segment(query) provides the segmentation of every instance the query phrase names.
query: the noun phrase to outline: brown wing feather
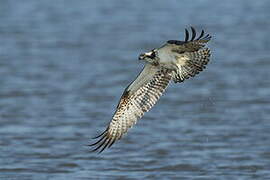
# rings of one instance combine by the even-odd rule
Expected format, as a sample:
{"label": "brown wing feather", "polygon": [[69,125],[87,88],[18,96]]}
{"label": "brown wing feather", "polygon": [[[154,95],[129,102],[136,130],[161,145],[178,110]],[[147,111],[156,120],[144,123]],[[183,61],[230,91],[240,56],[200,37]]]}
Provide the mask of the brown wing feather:
{"label": "brown wing feather", "polygon": [[206,48],[204,48],[200,50],[195,52],[187,52],[183,54],[179,57],[179,62],[177,65],[179,69],[178,73],[174,72],[173,75],[173,79],[175,83],[179,82],[183,82],[186,79],[193,77],[204,69],[208,63],[209,62],[211,53],[210,54],[210,49]]}
{"label": "brown wing feather", "polygon": [[191,28],[192,36],[190,40],[189,39],[189,33],[187,29],[185,29],[185,41],[169,40],[168,43],[174,45],[174,49],[173,51],[178,53],[180,54],[186,52],[192,52],[197,51],[205,46],[205,45],[211,38],[211,37],[208,33],[205,37],[204,34],[204,30],[201,31],[201,33],[197,39],[195,39],[196,35],[196,32],[194,28],[192,26]]}
{"label": "brown wing feather", "polygon": [[[149,64],[147,64],[144,69],[134,82],[137,84],[133,83],[126,89],[121,98],[119,104],[115,113],[113,116],[112,120],[106,130],[99,136],[98,135],[99,140],[90,146],[97,146],[92,150],[101,152],[105,149],[110,147],[115,141],[120,139],[128,130],[130,128],[136,123],[138,119],[142,117],[144,113],[150,110],[158,100],[166,88],[168,84],[171,79],[171,73],[167,70],[160,69]],[[145,83],[140,84],[141,80]],[[140,82],[135,81],[140,79]]]}
{"label": "brown wing feather", "polygon": [[195,28],[191,27],[192,36],[190,40],[189,39],[189,33],[187,29],[185,29],[185,35],[186,33],[185,41],[181,41],[167,42],[172,45],[172,49],[171,51],[176,54],[175,57],[176,58],[178,62],[176,64],[178,68],[178,72],[174,72],[173,74],[173,78],[174,82],[182,82],[186,79],[193,77],[205,68],[205,65],[209,62],[211,53],[209,48],[205,47],[206,43],[211,40],[211,37],[208,33],[205,37],[203,29],[201,33],[196,39],[196,33]]}

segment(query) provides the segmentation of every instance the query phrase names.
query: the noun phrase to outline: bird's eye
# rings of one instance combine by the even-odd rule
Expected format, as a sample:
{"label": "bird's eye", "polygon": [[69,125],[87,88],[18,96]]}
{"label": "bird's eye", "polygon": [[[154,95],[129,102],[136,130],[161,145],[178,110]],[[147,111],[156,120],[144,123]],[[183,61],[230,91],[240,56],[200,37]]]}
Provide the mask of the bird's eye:
{"label": "bird's eye", "polygon": [[156,57],[156,54],[153,50],[151,54],[151,55],[148,57],[152,59]]}

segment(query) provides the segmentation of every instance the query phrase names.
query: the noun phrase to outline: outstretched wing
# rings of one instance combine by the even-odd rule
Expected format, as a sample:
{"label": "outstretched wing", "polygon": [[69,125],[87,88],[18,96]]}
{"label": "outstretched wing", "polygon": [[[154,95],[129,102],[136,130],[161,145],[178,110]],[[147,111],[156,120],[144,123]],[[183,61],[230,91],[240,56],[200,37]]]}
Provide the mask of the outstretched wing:
{"label": "outstretched wing", "polygon": [[168,44],[171,48],[172,53],[174,53],[176,60],[176,65],[178,68],[178,72],[174,72],[173,75],[173,79],[175,83],[179,82],[183,82],[186,79],[193,77],[204,69],[209,61],[211,53],[209,48],[205,48],[206,43],[211,39],[211,37],[208,33],[205,37],[204,35],[204,31],[202,30],[200,35],[196,39],[196,33],[195,29],[191,26],[192,36],[190,40],[189,39],[189,33],[187,29],[185,29],[185,35],[186,33],[185,41],[183,41],[171,40],[167,42]]}
{"label": "outstretched wing", "polygon": [[192,31],[191,39],[189,39],[189,33],[187,29],[185,29],[185,41],[171,40],[167,41],[168,44],[174,45],[174,51],[180,53],[188,52],[192,52],[197,51],[205,46],[205,45],[211,38],[212,37],[208,34],[204,36],[205,33],[203,29],[198,37],[196,39],[196,34],[197,34],[194,28],[192,26],[191,29],[191,33]]}
{"label": "outstretched wing", "polygon": [[173,80],[176,84],[178,82],[182,82],[186,79],[190,79],[188,78],[193,77],[204,69],[208,63],[210,59],[210,50],[209,48],[205,48],[198,51],[192,52],[188,52],[181,54],[183,55],[176,56],[177,62],[178,72],[173,72]]}
{"label": "outstretched wing", "polygon": [[137,119],[141,118],[145,112],[149,111],[151,107],[155,104],[166,88],[172,76],[170,71],[161,68],[157,66],[146,64],[144,68],[137,78],[127,87],[122,96],[118,105],[115,113],[110,123],[105,131],[95,138],[99,138],[98,141],[89,146],[97,146],[92,150],[102,152],[105,148],[109,148],[115,141],[120,139],[137,121]]}

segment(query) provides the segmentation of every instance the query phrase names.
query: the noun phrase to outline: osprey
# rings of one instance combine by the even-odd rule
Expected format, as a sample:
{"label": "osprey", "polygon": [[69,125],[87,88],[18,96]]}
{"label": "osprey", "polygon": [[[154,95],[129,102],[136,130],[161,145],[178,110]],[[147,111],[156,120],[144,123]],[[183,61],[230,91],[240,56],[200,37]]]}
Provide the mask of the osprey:
{"label": "osprey", "polygon": [[136,123],[138,119],[142,117],[144,113],[150,110],[160,97],[172,79],[176,83],[182,82],[186,79],[193,77],[205,68],[210,58],[210,49],[205,47],[206,43],[212,38],[208,33],[205,37],[203,29],[197,39],[195,29],[191,26],[191,39],[189,39],[189,31],[185,29],[185,41],[170,40],[159,48],[154,49],[149,52],[144,53],[139,56],[139,60],[144,60],[146,63],[143,69],[134,81],[125,89],[110,123],[107,127],[106,130],[94,139],[99,138],[98,141],[88,146],[97,146],[92,150],[102,152],[103,150],[112,146],[116,140],[118,140]]}

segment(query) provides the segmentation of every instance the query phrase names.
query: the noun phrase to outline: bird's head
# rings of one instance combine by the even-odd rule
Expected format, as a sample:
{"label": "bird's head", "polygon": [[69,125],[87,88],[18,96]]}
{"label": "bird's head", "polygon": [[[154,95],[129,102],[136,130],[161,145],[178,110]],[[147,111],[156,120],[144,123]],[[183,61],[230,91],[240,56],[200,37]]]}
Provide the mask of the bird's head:
{"label": "bird's head", "polygon": [[150,63],[151,64],[157,64],[158,62],[157,51],[158,50],[154,49],[149,52],[143,53],[139,55],[138,59],[141,60],[145,60],[145,61]]}

